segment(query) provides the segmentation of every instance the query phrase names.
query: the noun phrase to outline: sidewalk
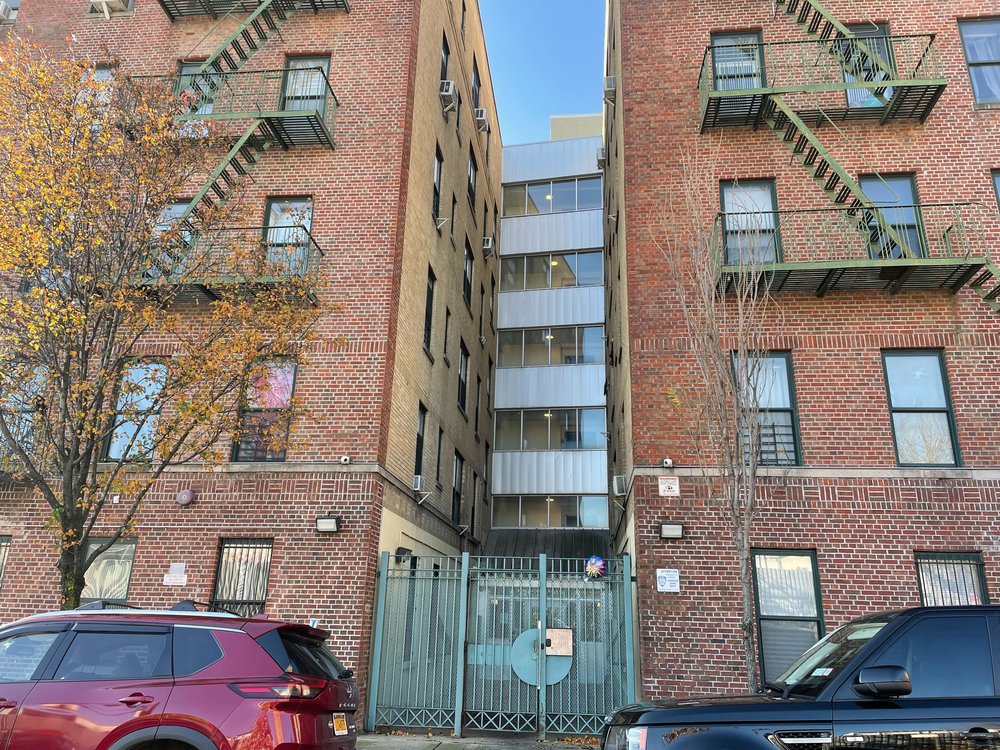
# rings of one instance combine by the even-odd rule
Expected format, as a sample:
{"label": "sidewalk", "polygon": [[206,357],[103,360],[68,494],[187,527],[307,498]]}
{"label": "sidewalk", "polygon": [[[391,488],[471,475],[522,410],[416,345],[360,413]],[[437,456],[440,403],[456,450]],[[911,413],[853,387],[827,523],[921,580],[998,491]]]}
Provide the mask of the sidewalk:
{"label": "sidewalk", "polygon": [[497,750],[582,750],[597,750],[598,745],[584,745],[577,741],[572,743],[555,741],[540,742],[531,738],[482,737],[458,738],[443,736],[371,734],[360,735],[357,742],[357,750],[484,750],[491,747]]}

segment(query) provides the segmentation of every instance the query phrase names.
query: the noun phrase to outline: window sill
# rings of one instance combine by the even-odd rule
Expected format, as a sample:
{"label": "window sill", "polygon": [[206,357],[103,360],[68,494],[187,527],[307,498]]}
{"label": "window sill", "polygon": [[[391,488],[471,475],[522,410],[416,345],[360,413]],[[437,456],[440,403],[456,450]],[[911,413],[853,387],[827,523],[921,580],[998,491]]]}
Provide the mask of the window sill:
{"label": "window sill", "polygon": [[428,347],[425,344],[422,348],[427,357],[433,366],[434,362],[435,364],[435,359]]}
{"label": "window sill", "polygon": [[450,359],[446,354],[443,355],[443,360],[446,366],[450,367],[451,365]]}
{"label": "window sill", "polygon": [[481,438],[480,434],[478,430],[477,429],[474,433],[474,437],[477,442],[481,442]]}
{"label": "window sill", "polygon": [[974,111],[1000,111],[1000,102],[989,102],[985,103],[974,103],[973,106]]}
{"label": "window sill", "polygon": [[470,319],[474,319],[473,311],[471,305],[471,299],[466,299],[463,295],[463,299],[466,308],[470,316]]}
{"label": "window sill", "polygon": [[467,423],[469,420],[469,418],[465,409],[459,403],[458,408],[458,409],[461,415]]}

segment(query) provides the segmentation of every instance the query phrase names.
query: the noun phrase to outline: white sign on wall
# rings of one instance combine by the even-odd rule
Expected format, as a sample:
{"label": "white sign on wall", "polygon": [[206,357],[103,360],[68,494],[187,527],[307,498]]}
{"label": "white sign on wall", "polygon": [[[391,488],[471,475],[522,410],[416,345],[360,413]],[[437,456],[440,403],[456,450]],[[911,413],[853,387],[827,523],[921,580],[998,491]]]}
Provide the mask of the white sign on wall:
{"label": "white sign on wall", "polygon": [[168,586],[187,586],[186,563],[171,563],[168,573],[164,574],[163,581],[163,585]]}
{"label": "white sign on wall", "polygon": [[680,486],[679,477],[673,476],[659,476],[658,480],[659,496],[664,497],[680,497]]}
{"label": "white sign on wall", "polygon": [[659,569],[656,571],[657,577],[657,591],[667,593],[680,593],[680,585],[679,570],[675,569]]}

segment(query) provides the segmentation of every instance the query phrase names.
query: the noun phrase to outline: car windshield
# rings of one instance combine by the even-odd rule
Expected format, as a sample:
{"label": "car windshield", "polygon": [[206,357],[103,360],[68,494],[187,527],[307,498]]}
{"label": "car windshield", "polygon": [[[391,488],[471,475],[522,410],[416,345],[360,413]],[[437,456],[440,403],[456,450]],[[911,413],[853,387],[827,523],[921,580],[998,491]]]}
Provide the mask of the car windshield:
{"label": "car windshield", "polygon": [[866,621],[846,625],[830,633],[811,647],[779,677],[768,685],[776,689],[781,689],[789,694],[815,697],[835,678],[864,646],[886,625],[888,621]]}

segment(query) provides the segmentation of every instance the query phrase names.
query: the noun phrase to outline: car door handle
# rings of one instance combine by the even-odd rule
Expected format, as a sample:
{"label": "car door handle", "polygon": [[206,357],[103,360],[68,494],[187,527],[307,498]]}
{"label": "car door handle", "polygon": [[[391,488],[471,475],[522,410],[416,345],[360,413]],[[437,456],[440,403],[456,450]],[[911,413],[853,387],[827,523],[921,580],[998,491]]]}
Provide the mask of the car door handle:
{"label": "car door handle", "polygon": [[127,705],[152,703],[155,699],[153,697],[141,694],[135,694],[118,699],[118,702]]}
{"label": "car door handle", "polygon": [[0,699],[0,709],[16,708],[17,702],[4,699]]}

